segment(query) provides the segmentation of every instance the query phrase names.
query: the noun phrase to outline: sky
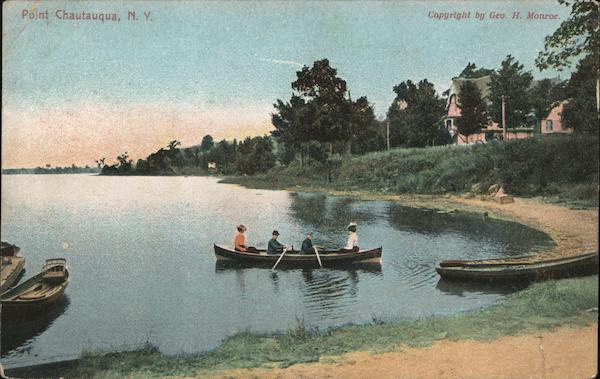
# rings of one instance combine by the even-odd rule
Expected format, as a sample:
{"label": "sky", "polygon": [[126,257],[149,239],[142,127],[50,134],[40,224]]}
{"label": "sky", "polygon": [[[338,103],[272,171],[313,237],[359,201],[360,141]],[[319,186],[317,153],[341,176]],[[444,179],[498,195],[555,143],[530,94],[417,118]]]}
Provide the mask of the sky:
{"label": "sky", "polygon": [[[289,100],[296,71],[326,57],[348,85],[353,98],[366,95],[381,118],[394,98],[393,87],[403,81],[429,79],[441,94],[470,61],[479,67],[496,68],[509,53],[537,78],[559,76],[567,80],[570,72],[538,71],[533,62],[543,46],[544,37],[552,33],[569,15],[569,9],[552,0],[537,1],[376,1],[326,2],[141,1],[43,2],[14,1],[3,3],[2,76],[2,168],[78,165],[94,165],[94,160],[105,156],[110,163],[125,150],[134,158],[143,158],[175,138],[185,146],[198,145],[204,135],[209,134],[218,140],[266,134],[271,130],[270,117],[276,99]],[[69,20],[68,15],[82,12],[120,20]],[[527,19],[528,12],[559,15],[556,19]],[[440,19],[444,14],[454,13],[470,17]],[[506,14],[506,19],[491,18],[493,14]],[[484,19],[476,19],[476,12],[484,15]],[[520,18],[513,18],[513,12],[520,12]]]}

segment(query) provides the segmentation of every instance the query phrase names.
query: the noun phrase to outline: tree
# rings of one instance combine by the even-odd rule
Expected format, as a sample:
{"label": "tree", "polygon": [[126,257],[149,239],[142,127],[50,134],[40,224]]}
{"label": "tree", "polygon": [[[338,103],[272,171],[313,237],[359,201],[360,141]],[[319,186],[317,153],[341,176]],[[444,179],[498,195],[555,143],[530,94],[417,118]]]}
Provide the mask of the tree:
{"label": "tree", "polygon": [[390,141],[392,146],[402,146],[421,147],[438,144],[442,141],[439,125],[439,121],[445,113],[445,103],[437,94],[433,85],[425,79],[416,84],[409,80],[401,83],[393,88],[396,96],[388,111],[387,117],[390,124]]}
{"label": "tree", "polygon": [[213,137],[209,135],[205,135],[202,139],[200,147],[200,150],[204,152],[210,150],[214,145]]}
{"label": "tree", "polygon": [[531,106],[528,93],[533,78],[531,74],[523,71],[523,66],[509,54],[501,64],[499,71],[491,73],[490,92],[489,98],[490,102],[489,113],[492,119],[500,125],[502,122],[502,95],[505,99],[506,111],[506,124],[507,128],[511,128],[520,127],[529,123],[530,119],[529,114],[531,110]]}
{"label": "tree", "polygon": [[596,112],[600,115],[600,69],[597,63],[600,58],[600,1],[596,0],[590,1],[584,1],[558,0],[560,4],[571,7],[571,12],[569,18],[563,22],[555,32],[545,38],[544,50],[540,52],[536,60],[537,67],[541,70],[551,67],[558,69],[571,66],[573,60],[586,56],[591,58],[595,63],[593,79],[596,87]]}
{"label": "tree", "polygon": [[467,78],[472,79],[479,78],[484,76],[491,75],[493,71],[492,69],[481,68],[477,68],[475,64],[476,63],[471,63],[469,62],[465,68],[459,75],[458,77],[463,78]]}
{"label": "tree", "polygon": [[459,133],[467,137],[467,142],[469,135],[477,133],[488,124],[489,119],[486,108],[486,104],[482,98],[479,88],[473,83],[469,81],[466,81],[460,85],[460,92],[458,97],[458,101],[460,105],[461,113],[461,117],[456,119],[456,125]]}
{"label": "tree", "polygon": [[375,119],[373,110],[366,97],[359,98],[356,102],[352,102],[348,93],[346,82],[337,76],[337,70],[331,67],[327,59],[315,61],[312,68],[305,66],[296,73],[297,78],[291,85],[294,92],[289,102],[278,100],[274,105],[276,112],[271,115],[273,125],[276,130],[271,134],[285,145],[286,154],[294,153],[298,155],[302,164],[306,157],[315,158],[322,156],[323,147],[317,148],[314,142],[328,146],[328,153],[325,157],[332,154],[335,146],[342,146],[342,152],[351,152],[351,146],[352,142],[364,137],[367,128]]}
{"label": "tree", "polygon": [[550,111],[557,103],[565,98],[565,82],[560,82],[555,84],[549,79],[545,79],[538,81],[536,85],[530,89],[529,94],[531,107],[536,119],[540,120],[546,117]]}
{"label": "tree", "polygon": [[594,103],[594,93],[595,89],[594,80],[596,69],[598,62],[593,59],[594,55],[589,55],[581,60],[577,66],[577,70],[573,73],[565,89],[565,94],[569,101],[564,107],[561,115],[562,121],[565,127],[573,128],[575,132],[582,133],[598,133],[599,114]]}
{"label": "tree", "polygon": [[239,153],[236,162],[236,171],[241,174],[253,175],[261,172],[265,172],[274,166],[275,162],[275,156],[273,153],[273,146],[269,137],[265,136],[266,137],[257,137],[251,138],[249,137],[239,144]]}

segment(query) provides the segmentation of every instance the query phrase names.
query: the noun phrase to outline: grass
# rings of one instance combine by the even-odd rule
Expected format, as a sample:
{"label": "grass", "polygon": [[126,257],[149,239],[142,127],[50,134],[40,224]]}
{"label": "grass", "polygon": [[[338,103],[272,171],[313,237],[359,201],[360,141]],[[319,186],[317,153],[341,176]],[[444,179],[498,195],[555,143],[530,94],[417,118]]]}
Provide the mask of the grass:
{"label": "grass", "polygon": [[586,277],[536,283],[519,292],[512,294],[501,304],[471,312],[452,316],[434,317],[413,321],[383,323],[374,321],[372,325],[356,325],[322,331],[306,328],[300,321],[297,327],[282,334],[261,335],[249,332],[242,332],[227,339],[221,346],[210,352],[193,355],[165,356],[150,344],[138,351],[113,353],[99,352],[90,352],[83,354],[79,363],[59,374],[66,377],[109,378],[196,375],[220,369],[268,366],[286,367],[300,362],[315,362],[324,357],[335,356],[354,351],[363,350],[378,352],[398,350],[404,346],[426,346],[443,339],[458,340],[462,339],[491,340],[504,336],[548,330],[564,325],[585,325],[598,320],[598,276]]}
{"label": "grass", "polygon": [[[316,188],[327,188],[335,190],[354,190],[369,191],[386,194],[428,194],[465,193],[484,194],[494,184],[504,187],[506,192],[518,196],[547,198],[550,202],[572,203],[578,206],[596,207],[598,203],[598,137],[572,135],[510,141],[506,143],[443,146],[420,149],[396,149],[347,158],[329,166],[317,163],[302,167],[297,163],[276,167],[266,174],[252,177],[227,178],[224,182],[240,184],[254,188],[287,189],[297,186],[307,189]],[[332,180],[328,180],[329,173]]]}

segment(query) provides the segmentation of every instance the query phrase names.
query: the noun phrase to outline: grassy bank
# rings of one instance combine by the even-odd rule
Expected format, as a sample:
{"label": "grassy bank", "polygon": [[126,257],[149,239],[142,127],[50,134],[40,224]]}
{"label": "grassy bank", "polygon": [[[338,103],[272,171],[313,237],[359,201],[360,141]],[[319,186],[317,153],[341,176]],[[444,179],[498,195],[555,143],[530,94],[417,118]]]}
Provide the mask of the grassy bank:
{"label": "grassy bank", "polygon": [[[196,375],[219,369],[267,366],[285,367],[296,363],[317,361],[353,351],[366,350],[377,352],[397,350],[404,346],[425,346],[442,339],[464,339],[489,340],[508,335],[513,335],[551,329],[563,325],[584,325],[598,320],[598,276],[536,283],[521,291],[511,295],[501,304],[492,307],[454,316],[434,317],[420,320],[391,323],[381,323],[375,322],[371,325],[350,326],[324,331],[311,330],[300,325],[284,334],[265,335],[243,332],[228,339],[214,351],[197,355],[165,356],[151,346],[135,352],[107,353],[85,353],[79,362],[63,370],[59,374],[66,377],[105,378]],[[58,374],[55,368],[53,377]]]}
{"label": "grassy bank", "polygon": [[505,191],[514,195],[528,197],[545,197],[554,202],[566,201],[595,207],[598,202],[598,138],[594,136],[555,136],[538,139],[526,139],[493,144],[477,144],[469,146],[444,146],[421,149],[400,149],[352,157],[324,164],[300,165],[296,163],[286,166],[276,167],[266,174],[258,176],[229,178],[223,182],[240,184],[256,188],[285,189],[300,186],[304,188],[328,188],[336,190],[354,190],[369,191],[387,194],[405,194],[486,193],[490,186],[497,184],[504,187]]}

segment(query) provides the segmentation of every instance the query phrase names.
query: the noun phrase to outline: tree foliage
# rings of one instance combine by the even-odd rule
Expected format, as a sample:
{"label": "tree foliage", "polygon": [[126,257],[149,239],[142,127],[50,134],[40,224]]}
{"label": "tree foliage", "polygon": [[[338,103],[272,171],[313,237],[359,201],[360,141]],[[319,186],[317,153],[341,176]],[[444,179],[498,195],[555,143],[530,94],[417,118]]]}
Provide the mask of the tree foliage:
{"label": "tree foliage", "polygon": [[445,113],[445,103],[437,94],[432,84],[425,79],[416,84],[409,80],[396,85],[394,89],[396,96],[388,111],[387,117],[390,124],[390,142],[393,147],[403,146],[418,147],[441,144],[445,142],[445,132],[439,125],[439,121]]}
{"label": "tree foliage", "polygon": [[214,141],[212,136],[210,135],[205,135],[202,139],[200,146],[201,151],[207,151],[211,149],[214,145]]}
{"label": "tree foliage", "polygon": [[508,55],[505,60],[501,62],[501,66],[499,70],[491,73],[490,92],[489,98],[490,102],[489,113],[493,121],[501,125],[502,119],[502,96],[505,96],[506,112],[506,122],[507,128],[513,128],[528,125],[530,118],[531,105],[528,93],[533,78],[531,74],[523,71],[523,66],[510,55]]}
{"label": "tree foliage", "polygon": [[491,75],[493,71],[492,69],[481,68],[477,68],[475,63],[473,63],[469,62],[467,65],[459,75],[458,77],[463,78],[467,78],[472,79],[479,78],[484,76]]}
{"label": "tree foliage", "polygon": [[595,84],[594,79],[598,64],[593,55],[589,55],[578,63],[577,69],[572,75],[566,87],[565,92],[569,101],[564,107],[561,116],[564,127],[574,128],[575,132],[590,133],[598,133],[599,121],[599,116],[595,102]]}
{"label": "tree foliage", "polygon": [[272,133],[284,146],[283,150],[288,158],[292,154],[297,154],[302,162],[308,157],[318,160],[325,160],[336,148],[343,152],[349,152],[352,145],[372,134],[372,129],[375,124],[374,110],[365,97],[360,97],[357,101],[352,101],[347,90],[347,85],[345,81],[337,76],[337,70],[330,66],[328,59],[315,61],[312,67],[305,66],[296,73],[297,79],[290,84],[294,91],[288,103],[278,99],[274,105],[275,111],[271,116],[271,121],[275,129]]}
{"label": "tree foliage", "polygon": [[530,104],[536,119],[540,120],[546,117],[552,108],[560,101],[565,99],[565,82],[559,82],[554,84],[551,79],[544,79],[537,82],[535,86],[531,88],[529,92]]}
{"label": "tree foliage", "polygon": [[489,118],[487,113],[486,104],[482,98],[481,92],[477,86],[477,85],[470,81],[466,81],[460,85],[460,92],[458,98],[461,110],[461,117],[456,119],[456,123],[459,133],[467,137],[468,142],[468,136],[477,133],[488,124]]}
{"label": "tree foliage", "polygon": [[536,64],[541,70],[551,67],[558,69],[570,66],[573,60],[591,54],[595,55],[597,61],[600,48],[600,35],[599,12],[600,3],[598,1],[566,0],[557,0],[560,4],[571,7],[571,12],[569,18],[561,23],[560,27],[552,34],[545,38],[544,49],[538,56],[536,60]]}

